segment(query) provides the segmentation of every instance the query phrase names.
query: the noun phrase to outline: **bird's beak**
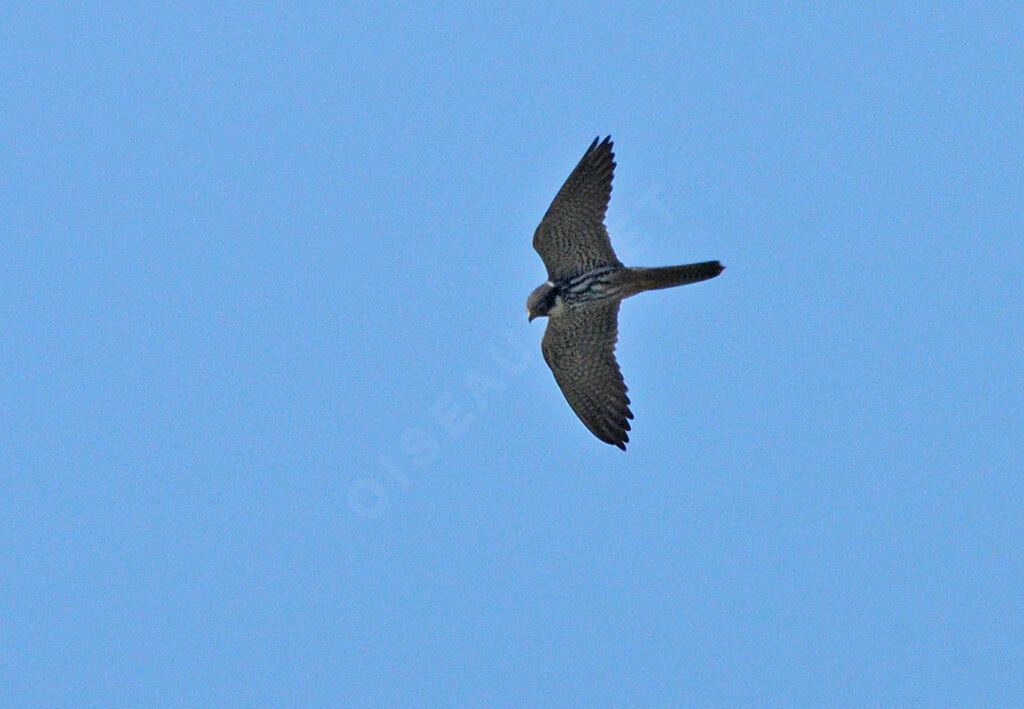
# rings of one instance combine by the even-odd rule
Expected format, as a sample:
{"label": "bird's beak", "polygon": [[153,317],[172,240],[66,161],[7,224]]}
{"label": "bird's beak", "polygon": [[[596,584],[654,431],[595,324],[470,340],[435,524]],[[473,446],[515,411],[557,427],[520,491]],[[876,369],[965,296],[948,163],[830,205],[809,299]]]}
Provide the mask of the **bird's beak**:
{"label": "bird's beak", "polygon": [[533,318],[534,320],[537,316],[532,313],[528,311],[528,322],[532,322]]}

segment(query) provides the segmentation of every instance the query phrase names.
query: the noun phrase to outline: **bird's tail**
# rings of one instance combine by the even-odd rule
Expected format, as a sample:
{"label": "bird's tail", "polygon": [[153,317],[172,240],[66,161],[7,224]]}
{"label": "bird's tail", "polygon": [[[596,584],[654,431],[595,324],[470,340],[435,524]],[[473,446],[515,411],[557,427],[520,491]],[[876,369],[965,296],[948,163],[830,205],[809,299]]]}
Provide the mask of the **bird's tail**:
{"label": "bird's tail", "polygon": [[646,268],[631,268],[632,282],[636,292],[673,287],[701,281],[716,277],[721,273],[724,267],[719,261],[704,262],[677,266]]}

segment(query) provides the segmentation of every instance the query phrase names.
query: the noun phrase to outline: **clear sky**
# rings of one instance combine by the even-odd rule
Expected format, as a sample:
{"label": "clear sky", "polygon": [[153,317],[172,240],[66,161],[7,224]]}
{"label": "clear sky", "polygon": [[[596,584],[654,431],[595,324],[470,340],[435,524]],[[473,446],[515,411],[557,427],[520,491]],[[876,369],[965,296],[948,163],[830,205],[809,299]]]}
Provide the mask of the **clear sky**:
{"label": "clear sky", "polygon": [[[1024,699],[1024,10],[1019,2],[894,2],[547,6],[524,4],[415,10],[396,4],[355,11],[343,4],[15,3],[0,20],[0,706],[1022,706]],[[546,276],[530,237],[554,194],[594,136],[612,134],[619,166],[607,222],[621,260],[635,266],[720,259],[728,268],[717,280],[626,300],[621,310],[619,358],[637,415],[626,454],[595,439],[569,410],[539,352],[545,321],[526,322],[525,298]]]}

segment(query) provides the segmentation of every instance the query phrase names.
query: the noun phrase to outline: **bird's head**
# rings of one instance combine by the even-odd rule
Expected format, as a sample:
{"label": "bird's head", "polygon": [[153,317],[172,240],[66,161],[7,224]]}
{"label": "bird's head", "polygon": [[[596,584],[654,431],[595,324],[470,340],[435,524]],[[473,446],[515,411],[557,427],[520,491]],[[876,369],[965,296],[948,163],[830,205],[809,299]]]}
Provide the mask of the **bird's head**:
{"label": "bird's head", "polygon": [[557,290],[552,283],[548,281],[535,289],[530,295],[527,301],[526,307],[529,322],[538,317],[549,315],[550,311],[556,306]]}

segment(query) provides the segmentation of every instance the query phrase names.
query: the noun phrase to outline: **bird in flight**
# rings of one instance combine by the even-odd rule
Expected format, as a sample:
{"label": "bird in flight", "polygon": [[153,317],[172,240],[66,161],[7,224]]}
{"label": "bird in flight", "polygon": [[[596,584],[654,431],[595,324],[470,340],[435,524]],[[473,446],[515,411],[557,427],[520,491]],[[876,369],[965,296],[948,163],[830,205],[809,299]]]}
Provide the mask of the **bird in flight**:
{"label": "bird in flight", "polygon": [[542,353],[568,403],[587,428],[600,440],[625,450],[630,426],[628,420],[633,418],[625,384],[614,354],[618,331],[617,320],[620,300],[643,291],[673,287],[717,277],[725,267],[718,261],[654,268],[625,267],[616,257],[604,221],[612,187],[615,164],[610,135],[599,143],[596,138],[556,195],[534,234],[533,243],[547,270],[548,280],[529,295],[526,308],[529,320],[546,315],[549,319],[542,342]]}

